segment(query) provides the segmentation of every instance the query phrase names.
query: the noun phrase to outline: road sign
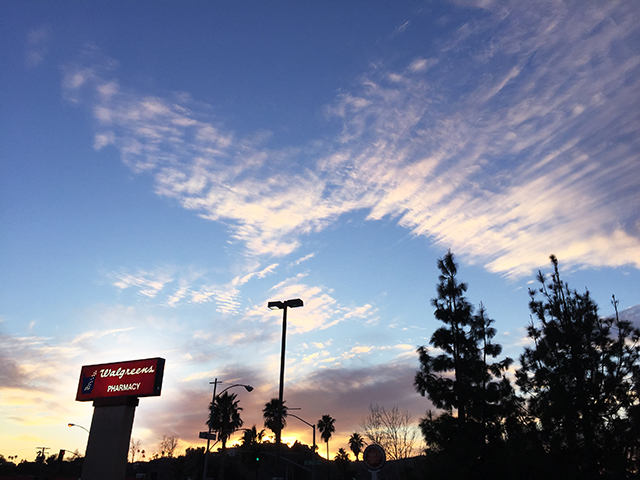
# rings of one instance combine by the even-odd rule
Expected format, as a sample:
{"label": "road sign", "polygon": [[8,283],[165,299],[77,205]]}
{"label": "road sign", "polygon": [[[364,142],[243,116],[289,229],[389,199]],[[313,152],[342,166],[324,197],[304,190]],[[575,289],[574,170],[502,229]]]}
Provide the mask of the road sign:
{"label": "road sign", "polygon": [[199,438],[203,439],[207,439],[209,435],[209,438],[211,440],[216,440],[216,434],[215,432],[211,432],[211,433],[204,431],[206,432],[199,432]]}
{"label": "road sign", "polygon": [[367,446],[363,454],[363,460],[366,466],[370,471],[375,472],[379,471],[383,466],[386,460],[386,456],[383,448],[379,445],[375,444],[370,444],[372,445]]}

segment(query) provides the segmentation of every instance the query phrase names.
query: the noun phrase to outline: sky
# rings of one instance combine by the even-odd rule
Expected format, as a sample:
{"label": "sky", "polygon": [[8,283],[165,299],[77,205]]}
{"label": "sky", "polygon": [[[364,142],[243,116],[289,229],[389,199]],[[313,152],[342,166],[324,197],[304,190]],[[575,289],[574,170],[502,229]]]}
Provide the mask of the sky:
{"label": "sky", "polygon": [[[282,313],[267,309],[268,301],[301,298],[305,307],[289,310],[284,400],[304,421],[315,423],[326,413],[336,419],[331,456],[357,431],[371,404],[410,411],[416,424],[432,404],[413,390],[418,345],[426,345],[437,326],[431,303],[438,280],[437,259],[452,249],[470,301],[494,319],[504,354],[516,359],[527,344],[528,292],[539,269],[549,273],[549,254],[558,255],[562,276],[576,290],[589,289],[603,316],[612,314],[611,295],[616,294],[622,314],[640,320],[640,2],[476,0],[390,2],[123,1],[55,2],[6,0],[0,3],[0,426],[0,454],[33,460],[38,447],[85,451],[87,433],[67,423],[91,426],[92,403],[74,401],[81,366],[153,357],[166,358],[162,396],[139,400],[132,435],[150,455],[163,435],[178,435],[179,449],[201,445],[214,380],[254,385],[252,393],[236,387],[245,427],[262,427],[262,407],[278,393]],[[311,427],[290,417],[282,439],[311,444]]]}

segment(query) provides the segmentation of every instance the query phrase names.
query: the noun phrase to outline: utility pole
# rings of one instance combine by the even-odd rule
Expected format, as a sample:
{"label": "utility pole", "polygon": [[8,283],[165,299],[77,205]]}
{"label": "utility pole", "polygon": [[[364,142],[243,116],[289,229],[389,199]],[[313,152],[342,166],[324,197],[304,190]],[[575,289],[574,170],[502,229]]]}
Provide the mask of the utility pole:
{"label": "utility pole", "polygon": [[40,458],[40,466],[39,477],[43,478],[43,472],[46,456],[46,450],[50,450],[50,447],[35,447],[38,451],[36,459]]}
{"label": "utility pole", "polygon": [[205,458],[203,476],[203,480],[206,480],[207,476],[208,462],[209,457],[210,441],[212,431],[211,422],[211,410],[215,402],[217,385],[219,382],[216,376],[214,382],[208,382],[214,385],[213,389],[212,402],[209,414],[209,423],[208,421],[209,426],[207,440],[207,447],[205,451]]}
{"label": "utility pole", "polygon": [[36,448],[38,451],[37,456],[42,458],[45,459],[46,450],[50,450],[50,447],[36,447]]}

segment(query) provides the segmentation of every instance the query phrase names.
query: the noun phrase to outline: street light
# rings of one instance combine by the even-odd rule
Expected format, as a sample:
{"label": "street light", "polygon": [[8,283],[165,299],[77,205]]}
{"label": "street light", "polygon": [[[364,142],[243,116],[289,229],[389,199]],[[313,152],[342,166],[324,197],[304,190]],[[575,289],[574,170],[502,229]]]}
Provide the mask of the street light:
{"label": "street light", "polygon": [[[73,427],[77,427],[82,429],[86,431],[89,435],[89,436],[91,435],[89,430],[84,427],[84,426],[72,423],[68,423],[68,427],[70,428]],[[85,448],[85,452],[86,454],[86,450]]]}
{"label": "street light", "polygon": [[315,454],[316,448],[316,425],[308,422],[296,415],[291,413],[290,412],[288,408],[287,416],[291,416],[301,421],[311,427],[312,427],[313,431],[313,451]]}
{"label": "street light", "polygon": [[78,427],[84,430],[88,433],[90,434],[89,430],[88,430],[84,427],[80,425],[72,423],[68,423],[68,427]]}
{"label": "street light", "polygon": [[[207,438],[207,447],[205,453],[205,458],[203,476],[203,480],[206,480],[207,471],[208,467],[208,463],[210,444],[211,435],[212,431],[211,422],[211,411],[210,409],[209,420],[209,426]],[[220,392],[218,396],[230,389],[236,387],[241,386],[245,388],[250,393],[253,389],[252,385],[238,384],[234,384],[227,387]],[[216,395],[217,384],[222,382],[215,378],[214,382],[209,382],[210,385],[213,384],[212,406],[215,401]]]}
{"label": "street light", "polygon": [[301,299],[297,298],[284,301],[272,301],[268,302],[268,308],[272,310],[281,309],[283,310],[283,321],[282,334],[281,357],[280,374],[279,385],[279,407],[276,437],[276,458],[279,458],[279,447],[281,439],[281,424],[283,400],[284,379],[285,359],[286,336],[287,314],[287,309],[290,308],[303,307],[303,302]]}

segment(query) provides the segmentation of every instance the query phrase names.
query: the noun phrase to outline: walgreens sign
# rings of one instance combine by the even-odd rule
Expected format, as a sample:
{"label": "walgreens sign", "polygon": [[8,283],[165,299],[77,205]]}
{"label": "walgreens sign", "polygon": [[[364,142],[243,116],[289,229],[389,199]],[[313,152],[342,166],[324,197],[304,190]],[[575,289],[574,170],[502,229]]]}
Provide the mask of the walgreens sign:
{"label": "walgreens sign", "polygon": [[82,366],[76,399],[78,401],[86,401],[100,398],[124,396],[160,396],[162,383],[165,360],[160,358],[145,359],[105,364]]}

